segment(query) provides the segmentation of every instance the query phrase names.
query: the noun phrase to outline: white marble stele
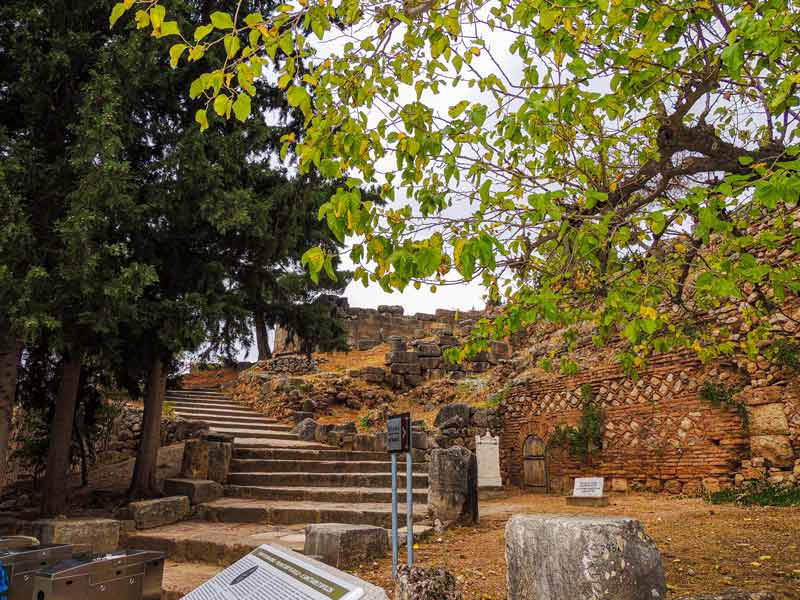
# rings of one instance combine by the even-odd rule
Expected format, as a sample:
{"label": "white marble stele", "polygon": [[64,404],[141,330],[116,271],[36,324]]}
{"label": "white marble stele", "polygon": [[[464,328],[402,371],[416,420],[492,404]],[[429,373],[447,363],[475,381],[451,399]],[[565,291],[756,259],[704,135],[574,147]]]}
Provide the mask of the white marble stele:
{"label": "white marble stele", "polygon": [[476,435],[476,451],[478,467],[478,488],[502,488],[502,482],[500,468],[499,437],[493,437],[488,430],[485,436]]}

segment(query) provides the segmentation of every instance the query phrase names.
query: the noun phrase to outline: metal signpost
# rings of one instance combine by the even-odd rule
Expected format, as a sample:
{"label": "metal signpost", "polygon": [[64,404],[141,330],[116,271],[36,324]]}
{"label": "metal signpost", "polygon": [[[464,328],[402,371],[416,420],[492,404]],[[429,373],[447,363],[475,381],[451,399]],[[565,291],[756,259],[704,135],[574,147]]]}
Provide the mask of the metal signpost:
{"label": "metal signpost", "polygon": [[398,479],[397,456],[402,453],[406,453],[406,490],[407,512],[407,561],[409,566],[413,566],[413,464],[411,442],[411,420],[410,413],[389,416],[387,422],[388,435],[387,448],[391,455],[392,518],[392,569],[393,577],[396,577],[398,564],[399,546],[398,523]]}

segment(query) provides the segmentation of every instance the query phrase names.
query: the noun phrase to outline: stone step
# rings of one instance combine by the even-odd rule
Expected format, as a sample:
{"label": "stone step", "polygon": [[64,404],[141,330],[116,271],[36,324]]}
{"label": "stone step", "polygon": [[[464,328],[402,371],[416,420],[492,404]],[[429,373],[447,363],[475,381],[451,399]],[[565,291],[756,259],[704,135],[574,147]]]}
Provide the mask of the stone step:
{"label": "stone step", "polygon": [[[273,419],[255,416],[229,416],[210,413],[192,413],[192,417],[198,420],[202,420],[211,423],[219,422],[220,424],[224,423],[250,425],[268,425],[277,430],[292,430],[291,426],[282,424]],[[184,413],[183,409],[175,411],[177,414]]]}
{"label": "stone step", "polygon": [[262,439],[298,440],[297,434],[272,429],[268,430],[263,430],[244,427],[240,428],[232,427],[219,427],[215,426],[210,428],[211,431],[232,435],[237,438]]}
{"label": "stone step", "polygon": [[254,418],[259,417],[266,419],[270,419],[267,417],[263,417],[254,411],[243,408],[229,408],[207,407],[188,405],[174,405],[175,411],[190,414],[212,414],[220,417],[233,416]]}
{"label": "stone step", "polygon": [[[361,504],[366,503],[391,503],[391,488],[329,487],[270,487],[227,485],[225,489],[225,496],[232,498],[279,501],[332,502]],[[413,499],[415,503],[426,504],[428,499],[428,489],[415,489],[413,493]],[[405,502],[407,491],[403,488],[398,491],[399,502]]]}
{"label": "stone step", "polygon": [[[355,451],[343,450],[332,448],[323,448],[312,450],[277,448],[261,448],[253,446],[242,446],[236,445],[233,455],[235,459],[287,460],[292,461],[383,461],[390,463],[391,459],[389,454],[384,452]],[[424,460],[426,454],[422,451],[415,451],[414,457],[416,461]],[[405,455],[399,456],[399,462],[405,465]]]}
{"label": "stone step", "polygon": [[231,395],[216,389],[212,389],[193,388],[189,389],[170,389],[166,390],[167,394],[194,396],[209,396],[228,397]]}
{"label": "stone step", "polygon": [[256,431],[263,431],[277,433],[291,433],[293,428],[287,425],[271,423],[262,423],[251,421],[243,423],[236,422],[232,422],[224,418],[215,417],[217,418],[199,418],[199,420],[204,421],[209,424],[210,428],[216,431],[223,429],[229,429],[239,431],[251,432]]}
{"label": "stone step", "polygon": [[257,450],[272,449],[312,450],[330,449],[330,446],[316,442],[308,442],[297,439],[286,440],[266,439],[255,439],[244,437],[235,437],[235,444],[234,449],[240,447]]}
{"label": "stone step", "polygon": [[199,402],[207,401],[208,402],[228,402],[232,401],[230,394],[219,394],[188,392],[178,392],[168,391],[164,393],[164,398],[178,398],[182,400],[196,400]]}
{"label": "stone step", "polygon": [[229,409],[248,410],[251,412],[255,412],[255,411],[237,403],[230,401],[219,400],[197,401],[188,399],[165,397],[165,401],[175,406],[197,408],[204,408],[222,410]]}
{"label": "stone step", "polygon": [[[387,488],[391,486],[391,475],[382,473],[311,473],[303,472],[263,473],[249,472],[245,473],[231,472],[228,478],[228,483],[232,485],[268,487],[350,487]],[[413,479],[414,488],[428,488],[428,474],[414,474]],[[398,477],[399,486],[405,487],[405,476]]]}
{"label": "stone step", "polygon": [[[355,506],[350,503],[258,501],[226,498],[210,503],[198,505],[198,515],[211,522],[230,523],[269,523],[273,525],[287,525],[319,523],[365,524],[391,528],[391,504],[375,503],[360,504]],[[420,521],[427,516],[427,505],[414,506],[414,510]],[[405,518],[405,506],[401,503],[398,510],[402,516],[401,523]]]}
{"label": "stone step", "polygon": [[169,560],[180,562],[193,562],[200,561],[212,564],[227,566],[263,543],[279,543],[299,551],[303,550],[304,532],[303,527],[272,526],[261,523],[213,523],[202,520],[193,520],[148,530],[134,530],[124,535],[120,545],[140,549],[164,552]]}
{"label": "stone step", "polygon": [[[302,461],[301,465],[295,460],[251,459],[243,459],[235,458],[231,463],[231,472],[295,472],[299,470],[309,473],[391,473],[390,461],[348,461],[344,460],[332,461]],[[428,463],[413,463],[414,473],[428,473]]]}

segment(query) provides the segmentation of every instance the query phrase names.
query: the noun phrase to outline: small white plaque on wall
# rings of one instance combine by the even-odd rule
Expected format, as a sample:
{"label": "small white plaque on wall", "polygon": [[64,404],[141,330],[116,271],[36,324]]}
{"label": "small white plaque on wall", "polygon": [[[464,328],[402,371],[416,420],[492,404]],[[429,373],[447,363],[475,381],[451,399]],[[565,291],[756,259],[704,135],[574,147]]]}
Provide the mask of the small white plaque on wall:
{"label": "small white plaque on wall", "polygon": [[576,478],[574,482],[573,497],[579,497],[594,498],[603,496],[604,482],[604,477],[586,477],[584,478]]}

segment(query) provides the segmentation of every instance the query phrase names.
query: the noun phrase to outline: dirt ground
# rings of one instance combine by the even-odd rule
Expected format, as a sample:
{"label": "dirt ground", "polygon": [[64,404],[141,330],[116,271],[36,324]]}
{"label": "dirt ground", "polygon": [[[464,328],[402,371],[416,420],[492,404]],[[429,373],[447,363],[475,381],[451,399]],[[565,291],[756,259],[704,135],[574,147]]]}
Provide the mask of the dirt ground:
{"label": "dirt ground", "polygon": [[[630,516],[641,520],[661,551],[666,572],[670,599],[689,593],[720,591],[731,586],[750,591],[772,591],[779,600],[800,600],[800,508],[741,508],[730,505],[712,506],[699,499],[682,499],[652,495],[614,496],[610,508],[595,509],[566,507],[564,497],[525,494],[481,503],[481,524],[475,528],[455,528],[419,544],[415,554],[415,563],[424,566],[444,566],[456,575],[465,600],[502,600],[506,598],[504,528],[510,515],[520,513],[587,513]],[[390,558],[358,568],[359,576],[389,591],[393,590]]]}

